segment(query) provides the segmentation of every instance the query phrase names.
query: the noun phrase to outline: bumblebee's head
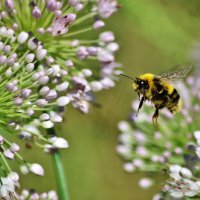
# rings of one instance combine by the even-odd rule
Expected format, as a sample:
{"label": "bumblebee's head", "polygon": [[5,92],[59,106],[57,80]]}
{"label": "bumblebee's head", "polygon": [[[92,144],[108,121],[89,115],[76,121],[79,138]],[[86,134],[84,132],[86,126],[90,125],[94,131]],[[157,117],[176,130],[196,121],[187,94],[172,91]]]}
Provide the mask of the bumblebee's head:
{"label": "bumblebee's head", "polygon": [[119,74],[121,75],[132,80],[133,80],[134,84],[133,82],[133,88],[137,93],[141,93],[143,94],[148,90],[150,86],[149,85],[149,80],[152,79],[152,75],[150,74],[146,74],[138,76],[140,77],[133,78],[123,74]]}
{"label": "bumblebee's head", "polygon": [[136,92],[141,93],[145,93],[149,88],[149,84],[148,80],[146,80],[136,77],[133,84],[133,88]]}

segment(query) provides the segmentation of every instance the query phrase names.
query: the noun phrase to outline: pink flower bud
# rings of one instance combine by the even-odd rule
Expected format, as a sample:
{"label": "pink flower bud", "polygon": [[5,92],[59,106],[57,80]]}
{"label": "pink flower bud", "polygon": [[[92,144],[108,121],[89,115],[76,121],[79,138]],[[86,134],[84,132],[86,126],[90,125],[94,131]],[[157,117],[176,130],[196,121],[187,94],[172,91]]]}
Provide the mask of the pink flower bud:
{"label": "pink flower bud", "polygon": [[6,0],[5,3],[6,7],[7,7],[11,10],[15,9],[14,8],[14,4],[13,0]]}
{"label": "pink flower bud", "polygon": [[66,106],[70,101],[69,97],[63,96],[61,98],[60,96],[57,100],[57,105],[60,106]]}
{"label": "pink flower bud", "polygon": [[46,4],[48,10],[54,12],[57,8],[57,4],[55,0],[48,0]]}
{"label": "pink flower bud", "polygon": [[12,143],[10,147],[10,149],[13,153],[19,151],[20,149],[19,145],[15,143]]}
{"label": "pink flower bud", "polygon": [[33,10],[32,14],[34,18],[40,18],[41,16],[41,11],[40,10],[36,5]]}
{"label": "pink flower bud", "polygon": [[14,158],[14,153],[9,149],[8,149],[3,152],[3,153],[6,158],[13,160]]}
{"label": "pink flower bud", "polygon": [[93,28],[96,30],[97,30],[105,26],[105,23],[103,21],[99,20],[98,20],[93,24]]}
{"label": "pink flower bud", "polygon": [[18,36],[17,38],[18,42],[22,44],[23,43],[25,43],[28,38],[28,33],[25,32],[21,32]]}
{"label": "pink flower bud", "polygon": [[44,170],[41,165],[38,164],[38,163],[35,163],[31,164],[31,165],[29,169],[31,172],[39,176],[43,176],[44,174]]}

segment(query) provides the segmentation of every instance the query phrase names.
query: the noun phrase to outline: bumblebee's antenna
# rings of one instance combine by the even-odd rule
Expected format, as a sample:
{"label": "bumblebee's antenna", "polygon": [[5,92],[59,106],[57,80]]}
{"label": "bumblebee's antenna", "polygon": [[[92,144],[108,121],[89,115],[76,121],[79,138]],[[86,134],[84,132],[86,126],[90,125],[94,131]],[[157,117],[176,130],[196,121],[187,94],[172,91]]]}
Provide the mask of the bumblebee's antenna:
{"label": "bumblebee's antenna", "polygon": [[135,81],[133,78],[123,74],[120,74],[120,75],[130,79],[134,81]]}

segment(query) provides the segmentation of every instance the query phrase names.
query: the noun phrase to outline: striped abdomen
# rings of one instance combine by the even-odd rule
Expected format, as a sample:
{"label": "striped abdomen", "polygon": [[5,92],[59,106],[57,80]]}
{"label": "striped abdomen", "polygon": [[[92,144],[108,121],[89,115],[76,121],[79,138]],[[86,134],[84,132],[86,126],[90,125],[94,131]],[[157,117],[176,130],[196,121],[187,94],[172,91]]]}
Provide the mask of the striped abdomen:
{"label": "striped abdomen", "polygon": [[173,113],[179,111],[181,106],[180,96],[175,88],[170,84],[166,82],[164,82],[160,79],[156,77],[152,79],[153,83],[152,94],[152,99],[151,99],[154,104],[156,108],[161,109],[165,107],[171,112]]}
{"label": "striped abdomen", "polygon": [[182,104],[182,100],[181,102],[180,96],[175,88],[174,89],[172,93],[172,94],[169,95],[169,102],[167,106],[167,107],[172,113],[180,111]]}

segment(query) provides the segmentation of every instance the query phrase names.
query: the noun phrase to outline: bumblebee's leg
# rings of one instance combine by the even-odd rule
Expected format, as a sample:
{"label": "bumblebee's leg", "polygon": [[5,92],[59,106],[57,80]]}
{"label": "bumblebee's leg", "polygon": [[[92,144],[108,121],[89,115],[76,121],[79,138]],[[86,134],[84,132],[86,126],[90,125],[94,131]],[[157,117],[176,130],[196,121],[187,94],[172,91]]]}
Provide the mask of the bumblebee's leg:
{"label": "bumblebee's leg", "polygon": [[138,93],[139,102],[140,100],[140,93],[138,91],[137,95]]}
{"label": "bumblebee's leg", "polygon": [[140,101],[139,106],[137,111],[136,116],[138,116],[139,111],[141,108],[143,104],[144,100],[144,95]]}
{"label": "bumblebee's leg", "polygon": [[152,117],[152,123],[155,125],[153,126],[157,126],[157,121],[159,114],[159,109],[157,107]]}

